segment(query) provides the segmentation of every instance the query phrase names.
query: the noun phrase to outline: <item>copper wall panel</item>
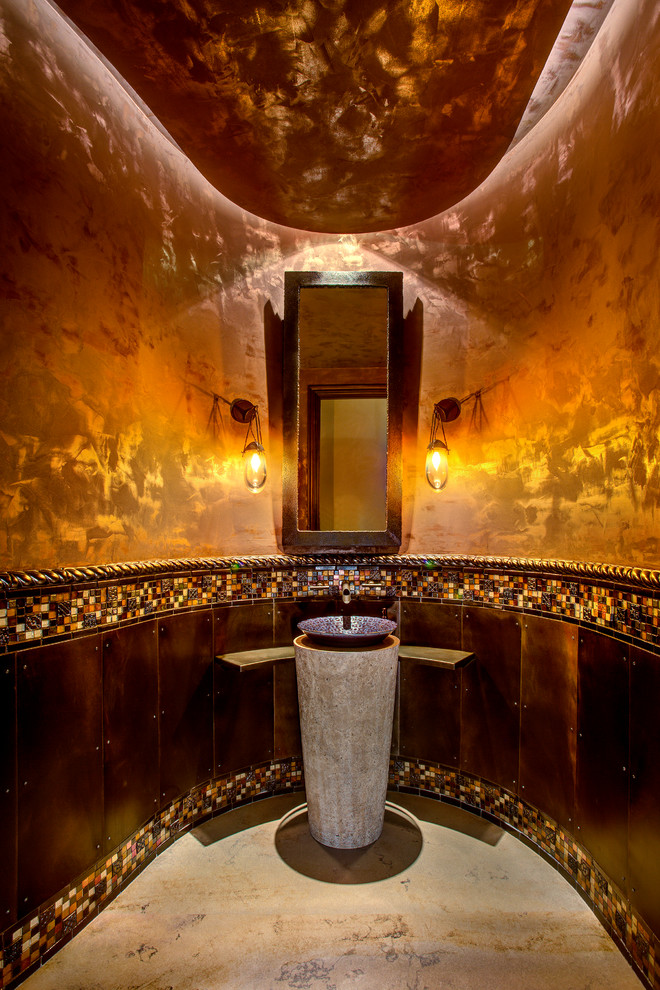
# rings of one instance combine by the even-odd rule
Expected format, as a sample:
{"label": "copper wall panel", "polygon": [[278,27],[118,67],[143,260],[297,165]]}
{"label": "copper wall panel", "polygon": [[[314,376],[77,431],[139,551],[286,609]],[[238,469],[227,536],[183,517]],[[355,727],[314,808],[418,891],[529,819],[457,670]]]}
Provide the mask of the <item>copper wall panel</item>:
{"label": "copper wall panel", "polygon": [[577,715],[577,626],[539,617],[525,615],[522,624],[521,710],[520,755],[520,793],[524,799],[570,829],[574,817]]}
{"label": "copper wall panel", "polygon": [[249,670],[232,667],[216,661],[215,674],[214,722],[215,730],[215,774],[221,774],[267,760],[272,757],[274,741],[273,699],[273,666],[269,665]]}
{"label": "copper wall panel", "polygon": [[462,708],[461,713],[461,767],[469,771],[513,790],[517,790],[520,717],[521,630],[519,617],[507,612],[469,607],[464,610],[463,627],[463,650],[475,652],[475,660],[463,670]]}
{"label": "copper wall panel", "polygon": [[578,665],[578,693],[576,806],[575,819],[580,838],[602,868],[622,889],[626,889],[628,872],[627,859],[629,772],[629,645],[583,628],[579,632]]}
{"label": "copper wall panel", "polygon": [[104,769],[105,804],[104,847],[106,851],[113,848],[150,817],[161,803],[159,791],[157,702],[158,698],[157,663],[157,625],[155,621],[136,624],[105,634],[103,638]]}
{"label": "copper wall panel", "polygon": [[101,636],[92,636],[19,652],[17,656],[18,769],[18,913],[20,917],[70,882],[98,859],[102,841],[103,809],[101,657]]}
{"label": "copper wall panel", "polygon": [[461,607],[431,602],[414,602],[402,601],[401,606],[401,643],[449,649],[461,649]]}
{"label": "copper wall panel", "polygon": [[214,655],[273,647],[273,607],[271,603],[250,602],[243,605],[221,606],[214,611]]}
{"label": "copper wall panel", "polygon": [[274,758],[302,755],[302,748],[296,674],[295,660],[276,662],[273,669],[274,683]]}
{"label": "copper wall panel", "polygon": [[399,730],[399,754],[405,757],[416,757],[435,761],[452,766],[459,766],[460,736],[461,672],[435,667],[409,658],[400,658]]}
{"label": "copper wall panel", "polygon": [[196,783],[211,777],[213,765],[213,626],[211,613],[198,611],[165,617],[158,622],[159,721],[160,739],[160,804],[169,801],[193,787]]}
{"label": "copper wall panel", "polygon": [[659,711],[660,689],[660,656],[638,648],[630,648],[630,743],[631,749],[630,768],[629,869],[629,891],[631,902],[656,933],[660,931],[660,830],[657,825],[660,820],[660,722]]}
{"label": "copper wall panel", "polygon": [[17,843],[16,714],[16,679],[14,654],[6,654],[0,658],[0,848],[3,852],[0,879],[0,929],[16,921],[17,915],[17,872],[16,867]]}

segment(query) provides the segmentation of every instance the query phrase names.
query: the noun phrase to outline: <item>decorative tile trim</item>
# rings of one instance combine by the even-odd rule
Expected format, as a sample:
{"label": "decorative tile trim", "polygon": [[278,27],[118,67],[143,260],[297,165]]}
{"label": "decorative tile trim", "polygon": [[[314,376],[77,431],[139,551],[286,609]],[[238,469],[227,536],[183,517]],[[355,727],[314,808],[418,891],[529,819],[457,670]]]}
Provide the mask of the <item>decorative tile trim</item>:
{"label": "decorative tile trim", "polygon": [[590,853],[572,835],[550,818],[504,788],[460,771],[426,761],[396,757],[390,762],[389,787],[458,805],[465,810],[492,820],[545,856],[580,893],[649,990],[660,990],[660,947],[651,930],[636,913],[623,893],[600,869]]}
{"label": "decorative tile trim", "polygon": [[108,855],[97,861],[80,882],[67,886],[32,914],[3,933],[0,943],[0,987],[16,986],[30,975],[34,969],[61,948],[110,902],[155,856],[179,836],[209,818],[264,797],[301,791],[304,786],[302,761],[299,757],[277,760],[227,774],[201,784],[171,803]]}
{"label": "decorative tile trim", "polygon": [[409,599],[505,609],[576,623],[660,652],[660,572],[602,565],[520,559],[434,556],[353,557],[324,555],[311,558],[276,557],[226,558],[152,562],[44,572],[0,572],[0,652],[51,642],[58,638],[89,634],[166,613],[267,600],[328,599],[339,596],[342,583],[347,580],[353,595],[384,603]]}

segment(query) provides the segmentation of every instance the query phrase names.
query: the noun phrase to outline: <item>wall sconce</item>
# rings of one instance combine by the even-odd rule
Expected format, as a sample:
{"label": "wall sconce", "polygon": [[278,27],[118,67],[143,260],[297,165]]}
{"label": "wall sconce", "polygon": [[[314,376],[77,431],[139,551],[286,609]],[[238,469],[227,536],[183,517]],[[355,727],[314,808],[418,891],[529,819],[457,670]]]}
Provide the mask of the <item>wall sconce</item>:
{"label": "wall sconce", "polygon": [[243,450],[245,484],[251,492],[257,493],[264,487],[267,474],[265,452],[262,441],[259,414],[257,406],[245,399],[235,399],[230,406],[230,415],[235,421],[248,425]]}
{"label": "wall sconce", "polygon": [[[460,415],[461,407],[460,401],[454,398],[446,398],[436,403],[434,407],[429,444],[427,448],[425,471],[427,481],[434,490],[439,491],[445,488],[448,478],[448,455],[449,449],[447,445],[444,427],[444,423],[454,421]],[[437,437],[439,428],[442,432],[442,440]]]}

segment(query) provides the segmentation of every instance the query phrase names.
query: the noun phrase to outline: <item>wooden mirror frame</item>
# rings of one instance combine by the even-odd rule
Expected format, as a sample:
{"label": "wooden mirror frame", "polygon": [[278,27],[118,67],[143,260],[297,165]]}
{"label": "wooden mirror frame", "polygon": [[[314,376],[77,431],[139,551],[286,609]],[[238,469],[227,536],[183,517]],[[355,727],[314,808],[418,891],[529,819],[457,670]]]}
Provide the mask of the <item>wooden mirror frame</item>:
{"label": "wooden mirror frame", "polygon": [[[403,275],[397,272],[306,272],[286,271],[285,276],[283,347],[283,438],[284,444],[282,526],[282,545],[284,550],[291,553],[327,552],[333,550],[364,552],[398,552],[401,542],[401,440],[403,373]],[[345,531],[299,530],[298,525],[298,483],[300,398],[299,391],[299,345],[298,324],[300,289],[310,287],[374,287],[387,289],[387,395],[388,399],[386,525],[383,531]],[[314,484],[307,477],[307,485]]]}

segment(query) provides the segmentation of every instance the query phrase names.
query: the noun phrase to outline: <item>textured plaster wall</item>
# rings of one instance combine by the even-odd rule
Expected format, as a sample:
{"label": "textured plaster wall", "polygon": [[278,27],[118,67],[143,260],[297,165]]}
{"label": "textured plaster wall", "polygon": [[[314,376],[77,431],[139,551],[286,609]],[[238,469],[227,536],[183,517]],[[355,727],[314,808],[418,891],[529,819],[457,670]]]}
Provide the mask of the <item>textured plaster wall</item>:
{"label": "textured plaster wall", "polygon": [[275,544],[272,507],[267,497],[252,496],[242,485],[240,455],[245,433],[221,405],[223,422],[215,432],[209,424],[213,391],[230,398],[246,397],[265,407],[263,312],[266,297],[253,282],[253,270],[264,265],[278,240],[265,223],[247,218],[212,189],[135,106],[108,71],[44,0],[27,4],[17,0],[4,5],[2,20],[3,317],[0,356],[0,559],[5,566],[21,568],[223,552],[271,551]]}
{"label": "textured plaster wall", "polygon": [[[660,566],[657,517],[660,489],[658,385],[660,166],[660,11],[652,0],[616,0],[581,68],[555,105],[476,192],[449,212],[410,229],[363,236],[314,235],[281,228],[241,212],[206,184],[44,0],[2,0],[0,50],[3,283],[0,380],[0,566],[25,568],[158,557],[271,552],[277,550],[281,469],[277,434],[270,438],[267,491],[250,496],[241,481],[242,429],[224,413],[220,429],[209,423],[213,392],[267,403],[262,319],[268,302],[281,314],[284,268],[381,268],[404,271],[405,309],[422,304],[424,335],[419,432],[404,438],[404,550],[538,555]],[[487,387],[481,431],[471,420],[472,399],[448,431],[453,467],[448,490],[435,495],[423,480],[423,459],[433,401]]]}

